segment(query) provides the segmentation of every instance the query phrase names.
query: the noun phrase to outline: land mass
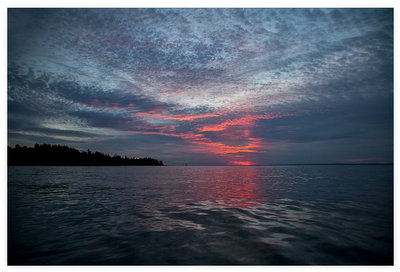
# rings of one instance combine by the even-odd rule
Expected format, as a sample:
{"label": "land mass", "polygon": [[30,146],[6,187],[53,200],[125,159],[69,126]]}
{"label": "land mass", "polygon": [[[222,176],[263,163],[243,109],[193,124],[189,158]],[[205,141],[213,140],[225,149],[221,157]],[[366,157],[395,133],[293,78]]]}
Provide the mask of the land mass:
{"label": "land mass", "polygon": [[91,152],[88,148],[87,152],[82,152],[76,149],[66,146],[44,144],[40,145],[36,143],[34,147],[21,146],[17,145],[13,148],[8,145],[8,165],[11,166],[88,166],[112,166],[135,165],[139,166],[143,165],[156,165],[162,166],[163,162],[149,157],[141,158],[136,158],[122,157],[118,155],[111,156],[100,152]]}

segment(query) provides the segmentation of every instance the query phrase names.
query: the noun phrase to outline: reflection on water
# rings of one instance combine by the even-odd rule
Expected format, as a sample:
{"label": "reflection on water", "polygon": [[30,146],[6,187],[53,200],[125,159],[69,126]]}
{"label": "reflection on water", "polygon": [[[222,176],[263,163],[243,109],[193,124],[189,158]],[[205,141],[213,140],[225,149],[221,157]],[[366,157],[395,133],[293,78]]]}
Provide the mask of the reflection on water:
{"label": "reflection on water", "polygon": [[192,191],[195,196],[191,196],[197,200],[213,200],[211,205],[220,206],[242,207],[242,208],[255,205],[262,200],[260,195],[259,197],[259,190],[257,187],[258,169],[253,167],[227,168],[216,168],[213,171],[206,173],[207,177],[202,177],[201,181],[192,185]]}
{"label": "reflection on water", "polygon": [[393,179],[391,166],[314,166],[310,167],[10,167],[8,185],[8,244],[9,264],[393,264]]}

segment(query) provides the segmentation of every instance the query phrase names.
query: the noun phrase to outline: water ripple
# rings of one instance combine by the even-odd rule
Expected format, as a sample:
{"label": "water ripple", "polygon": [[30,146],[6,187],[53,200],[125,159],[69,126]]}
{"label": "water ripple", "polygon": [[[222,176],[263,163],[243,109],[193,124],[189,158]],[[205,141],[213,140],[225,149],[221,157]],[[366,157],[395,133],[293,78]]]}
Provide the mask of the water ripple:
{"label": "water ripple", "polygon": [[[9,263],[15,264],[270,264],[391,264],[393,260],[393,225],[390,175],[384,180],[371,180],[372,171],[368,171],[368,180],[362,171],[358,173],[358,178],[364,180],[364,187],[359,187],[359,179],[347,179],[346,169],[331,172],[325,168],[267,168],[248,167],[194,168],[159,168],[154,169],[137,167],[129,168],[74,168],[25,168],[10,168],[8,194]],[[387,170],[376,168],[376,176],[382,176]],[[358,190],[349,190],[343,195],[343,187],[351,188],[350,183]],[[288,184],[293,189],[284,191]],[[319,188],[319,193],[315,195],[315,188]],[[354,177],[354,169],[349,169]]]}

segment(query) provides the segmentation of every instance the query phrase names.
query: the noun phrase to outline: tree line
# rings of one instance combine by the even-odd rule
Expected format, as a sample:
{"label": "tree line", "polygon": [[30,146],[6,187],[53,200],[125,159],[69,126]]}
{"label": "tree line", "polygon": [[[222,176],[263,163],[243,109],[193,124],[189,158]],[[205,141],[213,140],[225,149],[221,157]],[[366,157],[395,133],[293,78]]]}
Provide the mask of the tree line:
{"label": "tree line", "polygon": [[74,148],[71,148],[67,146],[44,144],[40,145],[36,143],[33,147],[22,146],[16,145],[15,148],[8,146],[8,165],[11,166],[25,165],[46,166],[59,166],[63,165],[68,166],[112,166],[135,165],[139,166],[142,165],[158,165],[162,166],[163,162],[149,157],[143,158],[136,158],[122,157],[118,155],[111,156],[100,152],[91,152],[88,148],[87,152],[82,152]]}

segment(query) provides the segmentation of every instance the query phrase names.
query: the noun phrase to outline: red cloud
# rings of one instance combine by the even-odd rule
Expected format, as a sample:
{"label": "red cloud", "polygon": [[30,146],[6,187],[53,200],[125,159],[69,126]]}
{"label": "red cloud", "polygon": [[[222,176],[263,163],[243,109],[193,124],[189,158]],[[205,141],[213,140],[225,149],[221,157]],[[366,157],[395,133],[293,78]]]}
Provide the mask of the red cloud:
{"label": "red cloud", "polygon": [[202,132],[209,131],[221,131],[231,126],[247,126],[251,125],[255,123],[255,121],[262,119],[273,119],[283,117],[283,115],[270,115],[266,114],[262,115],[252,115],[248,114],[244,116],[242,116],[242,117],[229,120],[216,124],[202,126],[202,127],[198,128],[198,131]]}
{"label": "red cloud", "polygon": [[[186,132],[175,132],[178,125],[158,126],[141,127],[133,131],[125,131],[130,133],[145,134],[150,134],[177,137],[183,139],[189,143],[194,144],[191,150],[201,152],[213,153],[225,157],[230,164],[237,165],[254,165],[256,163],[243,156],[249,153],[260,153],[268,147],[263,141],[263,139],[250,137],[251,133],[249,127],[253,126],[257,120],[264,119],[272,119],[282,117],[282,115],[260,114],[251,114],[247,113],[240,117],[227,120],[215,124],[196,126],[196,123],[193,127],[198,133],[192,131]],[[197,121],[197,119],[224,116],[219,113],[208,113],[191,115],[189,114],[183,114],[169,115],[163,112],[153,111],[148,112],[141,112],[132,114],[136,116],[151,118],[162,120],[189,121]],[[223,131],[227,131],[220,135],[223,138],[218,140],[207,138],[203,132],[210,132]],[[235,132],[236,129],[232,130],[227,130],[228,127],[240,126],[240,131]],[[227,144],[225,140],[236,140],[235,144]],[[246,126],[246,130],[241,128]]]}
{"label": "red cloud", "polygon": [[216,114],[203,114],[191,115],[185,114],[171,115],[167,115],[162,113],[152,112],[138,112],[140,113],[135,113],[134,116],[140,116],[152,118],[167,120],[172,120],[185,121],[203,118],[213,117],[217,117],[220,115]]}

